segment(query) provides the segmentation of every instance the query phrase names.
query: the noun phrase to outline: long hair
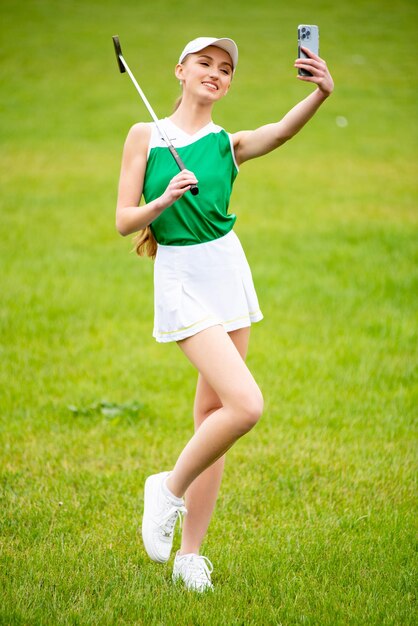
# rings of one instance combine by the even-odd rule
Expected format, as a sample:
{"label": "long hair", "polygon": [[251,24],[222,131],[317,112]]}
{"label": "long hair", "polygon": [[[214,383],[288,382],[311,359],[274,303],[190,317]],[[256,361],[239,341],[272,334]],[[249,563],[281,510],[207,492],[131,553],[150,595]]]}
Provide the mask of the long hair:
{"label": "long hair", "polygon": [[[138,256],[148,256],[154,260],[156,256],[157,250],[157,243],[149,225],[144,228],[140,230],[136,235],[134,239],[135,250]],[[175,101],[173,109],[173,114],[178,108],[182,100],[182,93]]]}
{"label": "long hair", "polygon": [[182,93],[176,100],[174,104],[173,113],[178,109],[181,103],[182,99]]}
{"label": "long hair", "polygon": [[151,230],[150,226],[146,226],[145,228],[140,230],[134,239],[135,250],[138,256],[147,256],[153,259],[155,259],[157,251],[157,243],[155,239]]}

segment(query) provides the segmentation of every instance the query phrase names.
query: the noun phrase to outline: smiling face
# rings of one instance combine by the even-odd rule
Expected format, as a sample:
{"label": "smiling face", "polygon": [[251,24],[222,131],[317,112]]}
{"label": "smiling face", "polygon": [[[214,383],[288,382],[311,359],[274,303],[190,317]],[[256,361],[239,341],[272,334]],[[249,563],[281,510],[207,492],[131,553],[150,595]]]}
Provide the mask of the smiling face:
{"label": "smiling face", "polygon": [[232,79],[233,71],[232,60],[228,53],[222,49],[215,46],[209,46],[196,53],[190,54],[184,59],[183,63],[177,65],[175,71],[176,77],[182,82],[183,88],[183,94],[187,93],[194,94],[198,97],[207,98],[213,101],[217,100],[224,96],[228,91]]}

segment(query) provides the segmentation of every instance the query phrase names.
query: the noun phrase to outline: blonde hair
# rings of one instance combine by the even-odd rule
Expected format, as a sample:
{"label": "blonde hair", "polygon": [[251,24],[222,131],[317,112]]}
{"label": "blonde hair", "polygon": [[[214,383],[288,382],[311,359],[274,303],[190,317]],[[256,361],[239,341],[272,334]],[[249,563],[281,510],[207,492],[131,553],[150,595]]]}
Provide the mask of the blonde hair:
{"label": "blonde hair", "polygon": [[135,250],[138,256],[148,256],[154,260],[156,256],[157,250],[157,243],[153,234],[151,230],[150,226],[146,226],[146,227],[138,232],[134,239]]}
{"label": "blonde hair", "polygon": [[178,109],[181,103],[182,99],[182,93],[176,100],[174,104],[173,113]]}

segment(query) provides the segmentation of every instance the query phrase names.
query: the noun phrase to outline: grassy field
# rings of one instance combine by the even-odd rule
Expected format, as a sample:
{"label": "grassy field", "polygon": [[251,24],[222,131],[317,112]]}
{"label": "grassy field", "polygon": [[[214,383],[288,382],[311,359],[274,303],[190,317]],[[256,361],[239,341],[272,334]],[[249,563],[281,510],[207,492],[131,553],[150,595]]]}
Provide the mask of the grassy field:
{"label": "grassy field", "polygon": [[[417,247],[416,2],[367,1],[278,3],[274,0],[191,2],[112,0],[2,0],[0,180],[1,189],[0,426],[0,624],[11,625],[77,624],[84,625],[364,625],[416,624],[416,565]],[[301,22],[320,24],[321,53],[332,70],[337,90],[302,133],[278,151],[241,167],[230,206],[238,215],[236,230],[247,252],[265,319],[253,328],[248,362],[265,395],[266,409],[260,424],[229,451],[223,486],[202,552],[214,562],[214,595],[196,596],[171,585],[171,567],[149,561],[136,530],[142,514],[143,482],[148,474],[170,468],[192,433],[192,405],[196,374],[175,345],[158,346],[152,338],[152,262],[131,255],[132,238],[121,239],[114,228],[114,211],[122,145],[131,123],[149,118],[130,81],[118,72],[110,36],[119,34],[126,59],[160,117],[169,114],[179,89],[172,70],[185,41],[200,35],[232,36],[240,46],[240,62],[231,92],[217,110],[215,120],[232,132],[277,120],[312,88],[295,79],[296,25]]]}

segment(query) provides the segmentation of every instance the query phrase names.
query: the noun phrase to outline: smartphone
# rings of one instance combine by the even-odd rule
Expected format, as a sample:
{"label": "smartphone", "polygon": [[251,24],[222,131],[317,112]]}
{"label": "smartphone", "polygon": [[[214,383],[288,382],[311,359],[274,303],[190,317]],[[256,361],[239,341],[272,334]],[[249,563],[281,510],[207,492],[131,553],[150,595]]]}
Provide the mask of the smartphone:
{"label": "smartphone", "polygon": [[[307,58],[307,55],[301,50],[301,46],[308,48],[316,54],[319,55],[319,29],[317,25],[300,24],[298,27],[298,58]],[[303,69],[298,69],[298,74],[301,76],[312,76],[311,72]]]}

